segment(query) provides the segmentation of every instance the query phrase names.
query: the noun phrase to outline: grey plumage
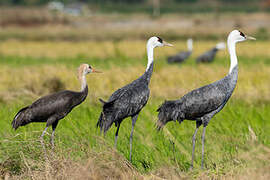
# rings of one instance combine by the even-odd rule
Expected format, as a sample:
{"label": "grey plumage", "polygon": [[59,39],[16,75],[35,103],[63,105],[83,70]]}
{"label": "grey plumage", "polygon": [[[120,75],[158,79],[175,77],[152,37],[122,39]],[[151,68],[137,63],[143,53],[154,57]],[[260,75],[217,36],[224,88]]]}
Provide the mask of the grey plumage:
{"label": "grey plumage", "polygon": [[206,127],[212,117],[222,109],[232,94],[237,82],[238,69],[239,68],[235,67],[232,72],[222,79],[213,83],[194,90],[188,93],[178,100],[172,101],[166,101],[160,106],[158,110],[159,114],[158,127],[159,129],[163,127],[167,122],[171,121],[175,121],[177,120],[180,124],[184,120],[193,120],[197,121]]}
{"label": "grey plumage", "polygon": [[135,124],[139,114],[142,109],[146,104],[149,98],[150,91],[149,88],[149,84],[153,70],[154,54],[154,47],[170,46],[174,46],[164,41],[158,37],[151,37],[147,43],[147,50],[148,62],[146,70],[144,74],[129,84],[119,89],[112,94],[107,102],[101,99],[100,101],[103,103],[103,109],[100,115],[99,119],[97,123],[97,127],[100,127],[101,132],[106,133],[114,122],[117,128],[115,135],[115,147],[116,149],[118,134],[121,122],[127,117],[132,117],[132,127],[130,137],[130,151],[129,158],[131,162],[132,150],[133,133]]}
{"label": "grey plumage", "polygon": [[[140,77],[129,84],[119,89],[113,93],[107,102],[101,99],[101,101],[103,104],[103,110],[99,118],[97,125],[105,134],[114,122],[117,127],[117,131],[115,137],[115,146],[116,146],[119,128],[121,123],[124,119],[128,117],[132,117],[132,125],[133,123],[132,129],[133,129],[139,113],[146,104],[149,98],[150,91],[148,86],[149,86],[150,79],[153,71],[153,62],[147,71]],[[131,151],[130,153],[130,161],[131,159]],[[132,139],[132,134],[131,137]]]}
{"label": "grey plumage", "polygon": [[204,53],[198,57],[196,58],[196,62],[199,63],[208,63],[213,62],[214,58],[215,58],[216,54],[218,51],[219,50],[215,47],[210,50]]}
{"label": "grey plumage", "polygon": [[149,87],[148,87],[153,70],[153,62],[149,69],[140,77],[129,84],[119,89],[113,93],[107,102],[101,99],[101,102],[105,104],[103,104],[103,110],[98,121],[97,126],[101,128],[101,129],[105,134],[114,122],[116,126],[121,123],[124,118],[128,117],[132,117],[138,114],[140,111],[146,104],[148,100],[150,92]]}
{"label": "grey plumage", "polygon": [[194,90],[183,96],[181,99],[173,101],[166,101],[161,105],[157,111],[159,112],[158,117],[159,119],[157,123],[158,130],[162,128],[167,122],[172,121],[178,121],[180,125],[183,120],[192,120],[196,121],[196,128],[195,132],[193,136],[193,146],[192,157],[191,170],[193,167],[194,154],[195,144],[195,140],[198,129],[202,124],[204,128],[202,136],[202,162],[201,167],[203,168],[204,143],[205,129],[212,117],[217,113],[224,107],[228,100],[231,96],[237,82],[238,72],[238,67],[236,66],[232,71],[232,72],[222,79],[213,83]]}
{"label": "grey plumage", "polygon": [[182,52],[179,53],[173,56],[168,57],[167,61],[169,62],[167,63],[181,63],[185,61],[185,60],[189,58],[189,57],[192,53],[193,45],[193,41],[190,37],[187,41],[187,43],[188,51]]}
{"label": "grey plumage", "polygon": [[217,43],[215,47],[204,53],[198,57],[197,56],[196,62],[199,63],[208,63],[213,62],[214,59],[216,55],[216,53],[220,50],[226,49],[224,48],[226,47],[224,42],[220,42],[218,43]]}
{"label": "grey plumage", "polygon": [[254,39],[256,38],[246,36],[241,31],[235,30],[229,34],[227,42],[229,50],[231,63],[230,68],[229,74],[222,79],[213,83],[194,90],[188,93],[178,100],[170,101],[166,101],[159,107],[157,111],[159,112],[158,117],[157,126],[158,130],[162,128],[167,122],[176,120],[180,123],[184,120],[192,120],[196,121],[196,129],[193,136],[192,140],[193,144],[192,153],[191,170],[193,167],[195,144],[196,135],[199,127],[203,124],[202,145],[202,155],[201,168],[203,168],[204,154],[204,147],[205,131],[206,127],[213,116],[220,111],[221,111],[231,96],[235,88],[237,82],[238,74],[238,65],[236,53],[235,48],[236,43],[250,39]]}
{"label": "grey plumage", "polygon": [[167,62],[170,63],[181,63],[185,61],[191,54],[193,52],[189,51],[184,51],[186,52],[181,52],[173,56],[168,57]]}

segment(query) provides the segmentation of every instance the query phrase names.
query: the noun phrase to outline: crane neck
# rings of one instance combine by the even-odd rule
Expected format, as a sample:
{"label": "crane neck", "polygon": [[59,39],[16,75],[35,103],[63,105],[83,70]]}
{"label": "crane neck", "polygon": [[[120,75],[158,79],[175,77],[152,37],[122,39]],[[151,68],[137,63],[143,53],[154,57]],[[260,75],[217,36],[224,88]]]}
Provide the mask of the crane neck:
{"label": "crane neck", "polygon": [[188,51],[192,52],[193,48],[193,44],[192,40],[188,40],[187,43]]}
{"label": "crane neck", "polygon": [[236,42],[230,39],[229,38],[227,43],[228,45],[228,49],[230,56],[230,67],[229,74],[231,73],[235,66],[236,67],[238,64],[238,62],[236,54]]}
{"label": "crane neck", "polygon": [[84,91],[87,86],[87,83],[85,75],[84,74],[80,76],[79,75],[79,80],[81,84],[81,92]]}
{"label": "crane neck", "polygon": [[148,62],[146,70],[147,72],[153,62],[154,60],[154,46],[151,44],[147,44],[147,52]]}

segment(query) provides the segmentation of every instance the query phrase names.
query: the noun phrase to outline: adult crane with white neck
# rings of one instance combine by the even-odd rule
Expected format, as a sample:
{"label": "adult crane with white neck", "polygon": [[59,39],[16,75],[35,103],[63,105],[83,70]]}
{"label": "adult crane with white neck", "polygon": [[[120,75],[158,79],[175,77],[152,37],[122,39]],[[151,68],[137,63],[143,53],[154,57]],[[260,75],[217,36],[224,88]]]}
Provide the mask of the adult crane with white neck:
{"label": "adult crane with white neck", "polygon": [[188,51],[181,52],[173,56],[168,57],[167,61],[169,62],[167,63],[181,63],[185,61],[192,53],[193,47],[193,41],[190,37],[187,41],[187,43]]}
{"label": "adult crane with white neck", "polygon": [[233,30],[228,37],[227,43],[231,61],[229,73],[222,79],[210,84],[194,90],[188,93],[178,100],[166,101],[160,106],[158,110],[159,112],[157,124],[158,129],[161,129],[167,122],[176,120],[180,123],[184,120],[192,120],[196,121],[196,129],[192,139],[193,145],[192,153],[191,170],[193,167],[194,154],[196,135],[199,127],[203,124],[202,145],[202,154],[201,167],[203,170],[204,151],[204,147],[205,131],[206,127],[213,116],[220,111],[221,111],[231,96],[235,88],[237,82],[238,76],[238,65],[235,47],[237,42],[244,41],[248,39],[255,40],[255,38],[244,35],[243,33],[237,30]]}
{"label": "adult crane with white neck", "polygon": [[88,87],[85,76],[89,73],[99,72],[87,64],[81,64],[78,70],[78,78],[81,83],[81,91],[78,92],[66,90],[55,93],[42,97],[34,102],[34,103],[28,106],[21,109],[15,116],[12,123],[12,127],[16,130],[18,127],[26,125],[33,122],[46,122],[46,127],[41,136],[42,141],[45,133],[49,126],[52,126],[51,144],[54,146],[54,136],[55,130],[58,124],[58,121],[63,118],[75,107],[83,102],[86,98],[88,94]]}
{"label": "adult crane with white neck", "polygon": [[147,43],[147,50],[148,62],[146,70],[143,75],[129,84],[117,90],[112,94],[107,102],[101,99],[100,100],[103,104],[103,110],[100,115],[97,125],[100,129],[105,134],[114,122],[117,129],[115,135],[115,148],[116,148],[119,129],[121,123],[125,118],[130,117],[132,118],[132,127],[130,137],[130,151],[129,158],[131,162],[132,150],[132,143],[134,127],[139,114],[142,109],[146,104],[148,100],[150,92],[149,88],[149,84],[153,70],[154,56],[154,48],[164,46],[173,46],[165,41],[158,37],[151,37]]}

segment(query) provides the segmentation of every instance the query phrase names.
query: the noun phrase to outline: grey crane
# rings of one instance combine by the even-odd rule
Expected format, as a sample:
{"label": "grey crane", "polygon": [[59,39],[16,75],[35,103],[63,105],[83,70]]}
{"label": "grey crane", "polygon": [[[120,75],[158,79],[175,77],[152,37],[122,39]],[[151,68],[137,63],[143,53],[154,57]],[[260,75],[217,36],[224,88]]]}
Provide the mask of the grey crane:
{"label": "grey crane", "polygon": [[103,131],[105,135],[107,131],[111,126],[114,122],[117,129],[115,135],[115,147],[116,149],[118,134],[121,122],[127,117],[131,117],[132,121],[132,127],[130,137],[130,151],[129,158],[131,162],[132,150],[132,143],[134,127],[139,114],[142,109],[146,104],[148,100],[150,92],[149,88],[149,84],[153,70],[154,54],[154,48],[164,46],[172,46],[172,45],[164,41],[159,37],[151,37],[147,43],[147,50],[148,62],[146,70],[143,75],[129,84],[117,90],[112,94],[107,102],[101,99],[100,100],[103,104],[103,109],[98,120],[97,127],[100,127],[101,132]]}
{"label": "grey crane", "polygon": [[238,65],[235,47],[237,42],[246,41],[244,40],[251,39],[255,40],[255,38],[245,35],[241,32],[237,30],[233,30],[228,36],[227,43],[231,61],[229,73],[222,79],[210,84],[194,90],[188,93],[178,100],[166,101],[159,107],[158,112],[159,112],[158,116],[157,127],[159,131],[167,122],[176,120],[180,123],[184,120],[191,120],[196,121],[196,129],[192,139],[193,145],[192,153],[191,170],[193,167],[194,154],[196,135],[199,127],[203,124],[202,143],[202,154],[201,167],[203,170],[204,151],[204,147],[205,131],[206,127],[213,116],[220,111],[221,111],[231,96],[235,88],[237,82],[238,76]]}
{"label": "grey crane", "polygon": [[181,63],[185,61],[192,53],[193,47],[193,41],[190,37],[187,41],[187,43],[188,51],[181,52],[173,56],[168,57],[167,62],[170,63]]}
{"label": "grey crane", "polygon": [[215,58],[216,54],[219,50],[221,50],[225,49],[225,43],[223,42],[219,42],[221,43],[218,43],[215,47],[204,53],[198,57],[196,58],[196,62],[199,63],[208,63],[213,62],[214,58]]}
{"label": "grey crane", "polygon": [[46,127],[41,136],[42,141],[45,133],[49,126],[52,126],[51,143],[54,147],[54,136],[55,130],[58,124],[58,121],[65,117],[72,109],[83,102],[86,98],[88,94],[88,87],[85,76],[89,73],[99,72],[87,64],[81,64],[78,70],[78,77],[81,83],[81,91],[79,92],[72,91],[66,90],[51,94],[40,98],[30,105],[21,109],[15,116],[12,122],[12,127],[16,130],[18,127],[26,125],[33,122],[46,122]]}

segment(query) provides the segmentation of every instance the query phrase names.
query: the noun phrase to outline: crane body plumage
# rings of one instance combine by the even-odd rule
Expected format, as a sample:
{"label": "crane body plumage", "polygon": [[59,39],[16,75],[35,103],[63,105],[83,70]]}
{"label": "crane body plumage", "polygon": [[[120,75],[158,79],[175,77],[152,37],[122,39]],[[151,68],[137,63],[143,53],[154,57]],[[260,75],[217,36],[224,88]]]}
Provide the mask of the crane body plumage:
{"label": "crane body plumage", "polygon": [[225,49],[225,43],[221,42],[219,43],[213,48],[208,51],[207,51],[198,57],[196,58],[196,62],[199,63],[209,63],[213,62],[216,55],[219,50]]}
{"label": "crane body plumage", "polygon": [[179,53],[173,56],[168,57],[167,62],[170,63],[182,63],[187,59],[188,59],[191,54],[192,54],[193,46],[193,41],[192,39],[188,39],[187,42],[188,51],[179,52]]}
{"label": "crane body plumage", "polygon": [[177,54],[173,56],[168,57],[168,58],[167,62],[170,63],[183,63],[187,58],[188,60],[188,58],[192,53],[192,51],[187,51],[183,52],[180,52]]}
{"label": "crane body plumage", "polygon": [[238,65],[235,47],[236,43],[250,39],[255,39],[245,35],[241,32],[236,29],[229,34],[227,42],[231,61],[229,73],[222,79],[208,85],[199,88],[192,91],[188,93],[178,100],[166,101],[159,107],[157,111],[159,112],[158,116],[157,127],[159,131],[167,122],[173,121],[177,121],[180,123],[185,120],[191,120],[196,121],[196,129],[193,136],[192,141],[193,144],[192,153],[191,170],[193,167],[194,155],[196,135],[199,127],[203,124],[202,145],[202,155],[201,168],[203,168],[204,152],[204,145],[205,131],[206,127],[213,116],[223,109],[223,108],[231,96],[236,86],[238,77]]}
{"label": "crane body plumage", "polygon": [[158,110],[159,116],[158,127],[161,128],[169,121],[175,121],[177,120],[180,124],[184,120],[195,120],[202,124],[207,125],[212,117],[222,109],[232,94],[237,82],[238,72],[238,67],[235,67],[232,72],[222,79],[210,84],[194,90],[188,93],[178,100],[172,101],[166,101],[162,104]]}
{"label": "crane body plumage", "polygon": [[115,148],[116,148],[119,129],[121,123],[125,118],[130,117],[132,118],[132,127],[130,137],[130,151],[129,158],[131,162],[132,150],[132,144],[134,127],[139,114],[142,109],[147,103],[150,94],[149,85],[151,77],[153,71],[154,61],[154,48],[161,46],[173,46],[165,41],[158,37],[151,37],[147,43],[147,50],[148,62],[146,70],[143,75],[129,84],[117,90],[112,94],[107,102],[101,99],[100,99],[103,104],[103,108],[96,126],[100,127],[101,132],[106,133],[114,122],[117,128],[115,135]]}
{"label": "crane body plumage", "polygon": [[29,106],[22,108],[16,115],[12,123],[13,128],[16,129],[20,126],[23,126],[33,122],[46,122],[48,127],[49,126],[59,121],[59,120],[63,118],[76,106],[80,104],[84,101],[87,96],[88,92],[88,86],[86,86],[84,90],[81,92],[76,92],[67,90],[58,92],[56,93],[45,96],[39,99]]}
{"label": "crane body plumage", "polygon": [[213,62],[214,58],[215,58],[216,54],[218,51],[219,50],[215,47],[210,50],[204,53],[198,57],[196,58],[196,62],[198,63],[203,62],[201,63],[207,62],[205,63],[209,62],[207,63]]}
{"label": "crane body plumage", "polygon": [[42,139],[48,127],[51,126],[53,131],[51,137],[51,142],[54,146],[54,133],[57,126],[59,120],[63,119],[66,115],[72,111],[72,109],[82,103],[86,98],[88,94],[88,84],[87,86],[85,75],[91,72],[98,72],[91,67],[87,64],[83,64],[79,67],[78,76],[81,83],[81,91],[77,92],[68,90],[60,91],[40,98],[34,102],[30,105],[21,109],[15,116],[12,122],[12,127],[16,130],[18,127],[26,125],[33,122],[46,122],[46,127],[41,136],[41,140]]}
{"label": "crane body plumage", "polygon": [[105,134],[114,122],[116,126],[122,122],[122,120],[128,117],[132,117],[138,114],[145,105],[146,105],[149,98],[150,92],[149,87],[148,87],[153,70],[153,63],[152,63],[147,71],[140,77],[129,84],[119,89],[112,94],[108,101],[109,102],[106,102],[102,100],[100,100],[104,102],[103,108],[103,112],[101,114],[97,125],[102,129]]}

